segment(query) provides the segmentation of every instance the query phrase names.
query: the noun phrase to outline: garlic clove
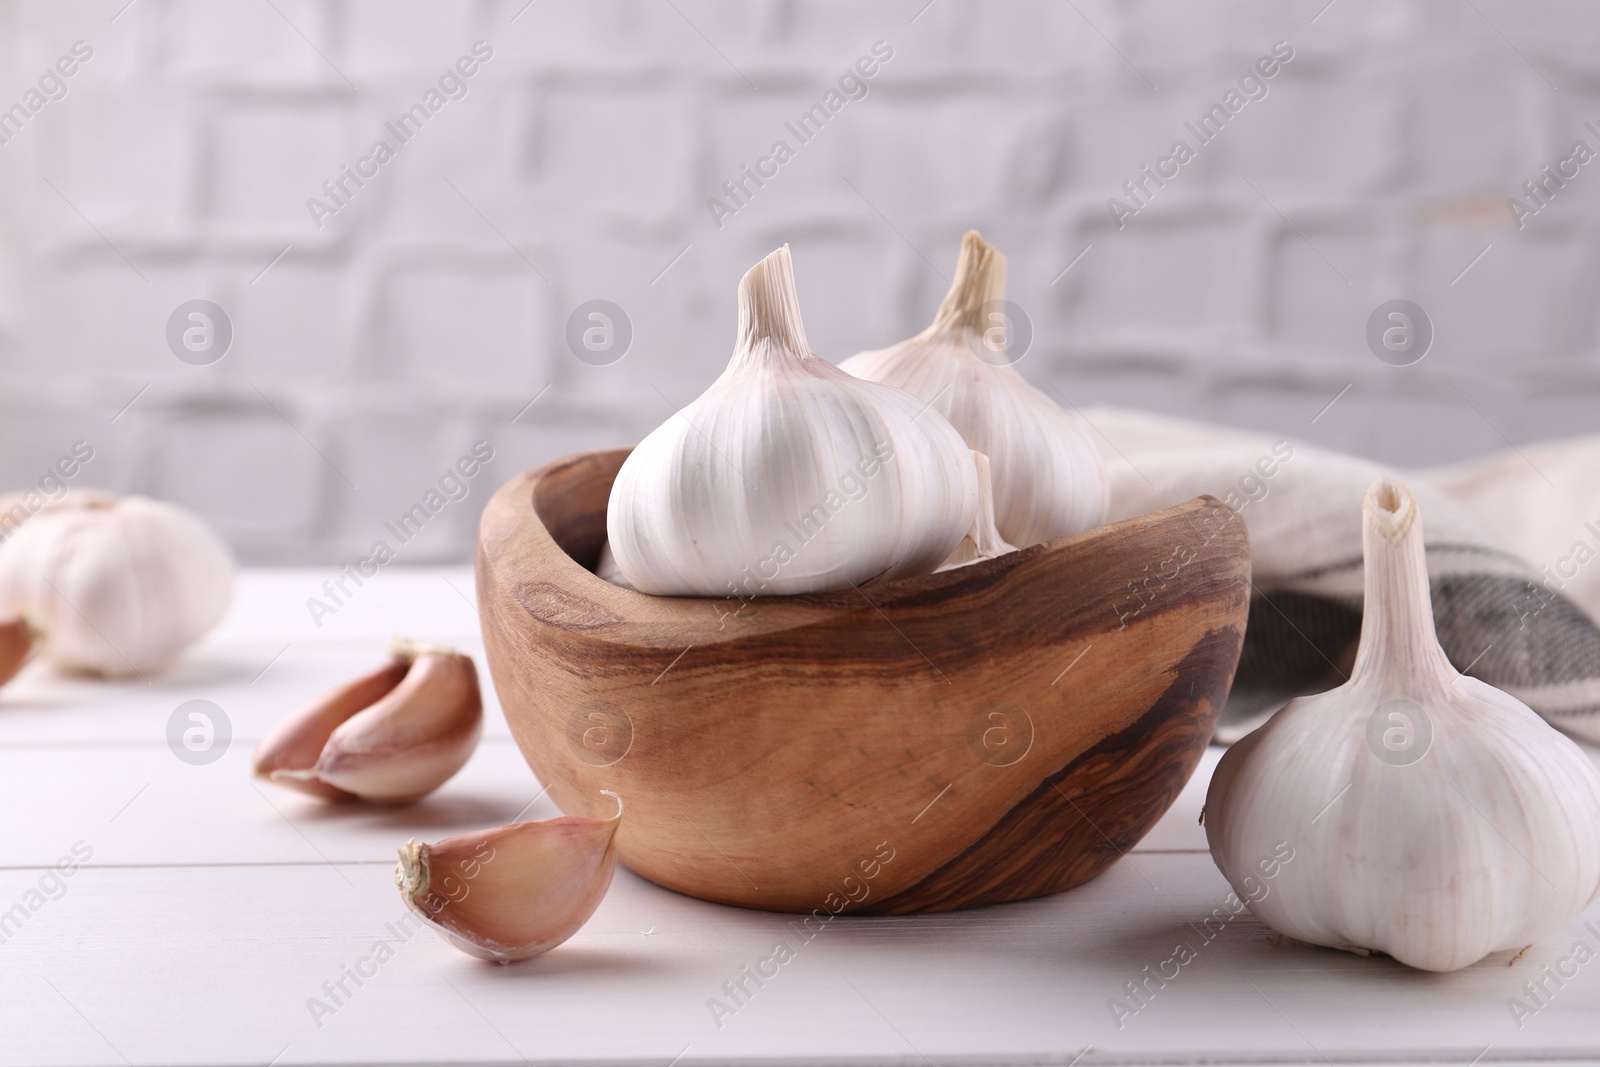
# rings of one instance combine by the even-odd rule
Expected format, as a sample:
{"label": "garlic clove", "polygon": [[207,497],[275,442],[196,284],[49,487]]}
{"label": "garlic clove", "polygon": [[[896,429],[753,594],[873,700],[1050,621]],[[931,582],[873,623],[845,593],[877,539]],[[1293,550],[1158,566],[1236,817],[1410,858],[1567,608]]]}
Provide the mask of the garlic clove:
{"label": "garlic clove", "polygon": [[994,558],[1015,551],[1015,547],[1006,542],[995,526],[991,468],[988,458],[975,450],[972,454],[979,477],[979,505],[969,532],[938,570],[942,571]]}
{"label": "garlic clove", "polygon": [[406,907],[457,949],[481,959],[507,963],[543,954],[570,938],[592,916],[612,881],[617,858],[614,840],[623,809],[618,794],[602,791],[617,800],[617,813],[609,818],[562,817],[458,835],[430,845],[409,841],[400,849],[395,878]]}
{"label": "garlic clove", "polygon": [[1434,628],[1420,517],[1412,494],[1396,480],[1378,479],[1364,501],[1365,602],[1358,654],[1348,682],[1329,692],[1296,699],[1223,755],[1208,790],[1205,825],[1214,861],[1257,917],[1280,932],[1311,943],[1350,950],[1380,951],[1416,968],[1445,972],[1467,966],[1492,952],[1518,948],[1551,935],[1600,895],[1600,772],[1579,747],[1511,696],[1454,669],[1440,647]]}
{"label": "garlic clove", "polygon": [[317,698],[281,722],[264,737],[253,754],[253,774],[257,777],[327,799],[354,799],[353,794],[326,784],[306,774],[316,763],[334,729],[365,708],[372,706],[399,685],[411,668],[410,660],[396,658],[384,666]]}
{"label": "garlic clove", "polygon": [[613,484],[607,510],[608,542],[620,572],[638,591],[654,595],[759,597],[846,589],[870,580],[930,573],[949,555],[970,527],[978,495],[975,468],[962,438],[935,410],[902,391],[855,378],[810,352],[802,324],[787,245],[754,266],[740,282],[738,340],[727,370],[696,400],[650,434],[626,459]]}
{"label": "garlic clove", "polygon": [[986,454],[992,463],[997,528],[1006,540],[1020,549],[1103,524],[1109,510],[1109,474],[1100,452],[1078,421],[1025,379],[992,343],[1005,290],[1006,259],[974,230],[965,234],[954,280],[931,325],[917,336],[885,349],[860,353],[840,363],[841,368],[861,378],[890,385],[913,394],[949,420],[971,449]]}
{"label": "garlic clove", "polygon": [[39,634],[25,616],[20,616],[0,622],[0,687],[12,680],[33,655],[37,648]]}
{"label": "garlic clove", "polygon": [[469,759],[481,735],[482,701],[473,659],[453,650],[396,640],[391,663],[312,702],[262,740],[253,758],[256,776],[327,799],[358,798],[397,805],[419,799],[452,777]]}

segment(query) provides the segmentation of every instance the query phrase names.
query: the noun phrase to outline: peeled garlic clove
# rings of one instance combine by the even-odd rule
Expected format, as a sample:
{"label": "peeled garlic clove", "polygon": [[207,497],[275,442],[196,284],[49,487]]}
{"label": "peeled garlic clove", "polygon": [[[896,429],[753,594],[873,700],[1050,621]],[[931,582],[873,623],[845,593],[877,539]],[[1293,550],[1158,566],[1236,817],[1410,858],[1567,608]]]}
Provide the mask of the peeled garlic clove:
{"label": "peeled garlic clove", "polygon": [[135,496],[119,498],[99,491],[76,490],[23,515],[0,549],[0,614],[25,613],[45,633],[44,655],[62,670],[115,677],[141,674],[165,668],[220,620],[231,599],[234,563],[226,546],[198,516],[171,504]]}
{"label": "peeled garlic clove", "polygon": [[395,804],[417,800],[445,782],[469,759],[481,735],[482,699],[472,658],[453,650],[398,641],[393,646],[395,660],[385,667],[321,697],[281,724],[261,742],[254,755],[255,775],[327,799],[360,799]]}
{"label": "peeled garlic clove", "polygon": [[0,687],[9,682],[29,660],[36,648],[37,633],[26,618],[20,616],[0,622]]}
{"label": "peeled garlic clove", "polygon": [[942,571],[994,558],[1017,550],[999,534],[995,524],[991,469],[988,458],[979,452],[972,452],[979,478],[979,505],[968,533],[950,556],[937,570]]}
{"label": "peeled garlic clove", "polygon": [[915,337],[885,349],[859,353],[839,365],[860,378],[883,383],[912,393],[948,419],[972,450],[986,454],[993,466],[996,526],[1006,540],[1020,549],[1103,524],[1109,509],[1109,477],[1100,452],[1075,419],[1027,381],[993,341],[1003,323],[1001,305],[1005,290],[1006,258],[972,230],[965,234],[954,280],[931,325]]}
{"label": "peeled garlic clove", "polygon": [[506,963],[543,954],[571,937],[591,917],[610,885],[616,865],[614,838],[623,809],[618,794],[602,791],[617,799],[617,815],[602,819],[566,816],[454,836],[431,845],[410,841],[400,849],[395,878],[406,907],[457,949],[482,959]]}
{"label": "peeled garlic clove", "polygon": [[1292,701],[1223,756],[1211,781],[1205,807],[1207,835],[1216,864],[1259,919],[1286,934],[1315,944],[1360,951],[1382,951],[1413,967],[1443,972],[1468,966],[1490,953],[1525,946],[1554,933],[1600,895],[1600,773],[1581,749],[1515,698],[1453,669],[1435,635],[1419,513],[1410,492],[1397,481],[1378,479],[1364,502],[1365,603],[1358,654],[1348,682],[1334,690]]}
{"label": "peeled garlic clove", "polygon": [[930,573],[948,556],[969,528],[977,502],[976,473],[966,444],[937,411],[899,390],[860,380],[810,353],[801,320],[787,245],[752,268],[739,283],[739,334],[732,362],[703,395],[649,435],[624,462],[612,487],[607,514],[608,541],[622,575],[640,592],[658,595],[757,597],[845,589],[872,579]]}

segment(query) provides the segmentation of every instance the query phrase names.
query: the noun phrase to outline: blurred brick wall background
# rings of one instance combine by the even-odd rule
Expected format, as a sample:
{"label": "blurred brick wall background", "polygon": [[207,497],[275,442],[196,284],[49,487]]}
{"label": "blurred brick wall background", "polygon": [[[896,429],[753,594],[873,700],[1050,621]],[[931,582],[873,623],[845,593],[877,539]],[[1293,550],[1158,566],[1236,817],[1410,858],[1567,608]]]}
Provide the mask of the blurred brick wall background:
{"label": "blurred brick wall background", "polygon": [[[80,437],[97,451],[78,483],[166,496],[210,516],[248,561],[353,560],[480,438],[498,451],[470,492],[399,553],[402,563],[468,558],[476,516],[488,492],[520,469],[571,450],[634,441],[701,391],[729,356],[739,274],[778,243],[792,242],[812,346],[834,361],[920,330],[942,294],[963,229],[976,226],[1010,256],[1011,296],[1031,315],[1036,341],[1019,368],[1083,405],[1110,402],[1264,428],[1406,464],[1431,464],[1597,426],[1596,227],[1600,166],[1585,167],[1520,231],[1505,202],[1600,122],[1600,4],[1470,0],[831,2],[800,0],[16,0],[0,3],[0,108],[12,106],[80,39],[94,54],[0,149],[0,485],[29,485]],[[1295,59],[1120,230],[1106,205],[1280,39]],[[320,230],[305,202],[356,160],[479,39],[494,55]],[[1376,360],[1363,340],[1368,313],[1397,296],[1426,308],[1438,337],[1422,363],[1398,369]],[[165,340],[172,310],[195,297],[217,302],[234,326],[232,349],[211,366],[180,363]],[[635,333],[626,357],[601,367],[577,359],[564,341],[568,315],[593,298],[622,306]],[[785,129],[881,39],[894,56],[814,140],[801,146]],[[782,138],[796,156],[719,228],[705,202]]]}

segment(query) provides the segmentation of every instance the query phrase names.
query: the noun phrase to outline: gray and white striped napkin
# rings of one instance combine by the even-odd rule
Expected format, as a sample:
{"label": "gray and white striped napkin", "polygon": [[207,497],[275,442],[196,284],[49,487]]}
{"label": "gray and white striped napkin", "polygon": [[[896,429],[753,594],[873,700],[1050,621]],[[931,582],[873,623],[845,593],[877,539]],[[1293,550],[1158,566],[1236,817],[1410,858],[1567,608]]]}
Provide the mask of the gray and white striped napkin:
{"label": "gray and white striped napkin", "polygon": [[1363,590],[1361,520],[1364,492],[1380,474],[1397,476],[1411,487],[1421,510],[1436,626],[1441,645],[1456,667],[1518,697],[1553,725],[1576,738],[1600,741],[1600,556],[1600,436],[1554,442],[1445,470],[1406,472],[1277,437],[1113,408],[1086,411],[1112,472],[1111,520],[1133,517],[1207,492],[1225,501],[1247,524],[1251,539],[1254,589],[1242,657],[1215,739],[1228,744],[1256,728],[1290,698],[1335,687],[1349,674],[1359,636]]}

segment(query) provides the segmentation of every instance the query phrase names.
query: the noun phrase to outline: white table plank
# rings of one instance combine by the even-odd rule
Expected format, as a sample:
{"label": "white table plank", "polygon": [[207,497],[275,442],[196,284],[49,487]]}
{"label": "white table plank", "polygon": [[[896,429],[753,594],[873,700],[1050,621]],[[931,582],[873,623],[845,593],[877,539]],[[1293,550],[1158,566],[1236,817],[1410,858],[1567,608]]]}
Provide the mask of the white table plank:
{"label": "white table plank", "polygon": [[[250,778],[248,744],[235,745],[218,763],[196,767],[178,761],[164,744],[104,747],[0,747],[0,811],[29,814],[8,819],[7,850],[0,867],[49,866],[74,839],[89,841],[97,865],[147,865],[389,860],[408,836],[431,840],[470,829],[559,814],[509,737],[484,741],[466,767],[440,790],[414,805],[398,808],[359,803],[331,804]],[[1137,849],[1206,851],[1204,832],[1196,823],[1205,782],[1196,782]]]}
{"label": "white table plank", "polygon": [[391,860],[408,836],[431,840],[466,830],[504,824],[517,818],[547,818],[560,813],[548,798],[538,798],[541,787],[509,737],[486,740],[459,774],[419,804],[398,808],[358,803],[332,804],[250,778],[248,744],[236,745],[217,763],[196,767],[180,762],[163,743],[141,746],[0,748],[0,810],[31,813],[26,818],[8,818],[7,853],[0,866],[35,866],[53,863],[73,840],[84,839],[93,848],[96,865],[148,865]]}
{"label": "white table plank", "polygon": [[[1496,1057],[1566,1057],[1594,1044],[1600,988],[1591,974],[1572,982],[1519,1032],[1505,999],[1585,932],[1577,925],[1507,968],[1508,953],[1446,976],[1275,939],[1246,913],[1204,945],[1192,925],[1222,903],[1228,889],[1206,856],[1161,854],[1139,860],[1151,883],[1123,863],[1087,886],[1053,898],[946,916],[838,921],[806,945],[782,917],[703,904],[622,874],[593,921],[569,943],[543,959],[505,968],[469,960],[424,931],[405,943],[318,1026],[306,1002],[368,952],[402,913],[387,866],[82,870],[5,944],[0,990],[8,1009],[0,1037],[0,1063],[31,1063],[264,1063],[283,1052],[280,1063],[623,1062],[666,1064],[688,1047],[683,1063],[775,1058],[846,1063],[1062,1063],[1090,1044],[1098,1061],[1183,1062],[1236,1058],[1288,1061],[1434,1057],[1464,1065],[1491,1044]],[[1167,959],[1179,939],[1199,947],[1199,955],[1120,1028],[1107,1005],[1146,966]],[[706,1002],[783,938],[797,956],[718,1028]],[[0,871],[0,900],[16,900],[40,878],[37,872]]]}
{"label": "white table plank", "polygon": [[236,736],[252,742],[284,716],[321,692],[383,665],[391,635],[456,646],[476,659],[485,695],[486,735],[509,736],[493,694],[473,605],[473,575],[467,567],[383,571],[319,631],[312,626],[303,604],[327,575],[321,571],[243,572],[233,605],[225,621],[168,673],[114,683],[60,675],[40,660],[31,664],[0,692],[0,747],[17,742],[154,742],[164,737],[167,719],[178,704],[195,697],[213,701],[229,716]]}

